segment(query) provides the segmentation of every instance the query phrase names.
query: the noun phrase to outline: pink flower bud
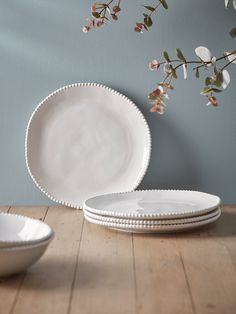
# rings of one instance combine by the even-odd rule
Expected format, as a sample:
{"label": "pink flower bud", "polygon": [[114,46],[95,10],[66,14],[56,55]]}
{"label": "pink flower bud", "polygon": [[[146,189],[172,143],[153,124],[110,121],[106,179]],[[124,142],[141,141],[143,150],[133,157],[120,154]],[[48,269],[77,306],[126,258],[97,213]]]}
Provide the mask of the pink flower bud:
{"label": "pink flower bud", "polygon": [[100,28],[103,26],[104,26],[104,21],[98,21],[97,23],[97,27]]}
{"label": "pink flower bud", "polygon": [[118,6],[114,6],[113,8],[113,12],[117,13],[121,11],[120,7]]}
{"label": "pink flower bud", "polygon": [[216,97],[214,96],[208,96],[208,100],[209,102],[207,103],[215,107],[218,106],[218,101]]}
{"label": "pink flower bud", "polygon": [[159,62],[156,60],[154,60],[150,62],[149,65],[149,69],[152,71],[156,70],[154,69],[158,70],[160,66]]}
{"label": "pink flower bud", "polygon": [[134,29],[135,32],[141,33],[142,32],[142,28],[138,27],[137,25]]}
{"label": "pink flower bud", "polygon": [[96,12],[96,4],[95,3],[91,6],[91,10],[92,14],[94,12]]}
{"label": "pink flower bud", "polygon": [[84,26],[82,29],[82,30],[84,33],[88,33],[90,31],[90,27],[88,26]]}
{"label": "pink flower bud", "polygon": [[150,110],[150,112],[155,113],[164,114],[164,106],[160,105],[157,105],[157,104],[153,106]]}
{"label": "pink flower bud", "polygon": [[115,14],[111,14],[113,20],[117,21],[118,20],[118,16]]}
{"label": "pink flower bud", "polygon": [[154,90],[151,94],[153,97],[157,97],[161,95],[161,91],[158,87],[156,90]]}

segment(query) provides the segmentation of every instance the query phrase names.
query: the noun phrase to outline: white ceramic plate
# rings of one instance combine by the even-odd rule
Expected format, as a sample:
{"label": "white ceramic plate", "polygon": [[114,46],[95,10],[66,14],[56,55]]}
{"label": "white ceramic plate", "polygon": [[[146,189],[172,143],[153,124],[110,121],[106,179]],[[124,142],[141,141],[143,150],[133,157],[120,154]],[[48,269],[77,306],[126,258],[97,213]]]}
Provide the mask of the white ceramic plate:
{"label": "white ceramic plate", "polygon": [[105,216],[102,216],[88,212],[88,211],[84,210],[84,215],[85,213],[86,217],[105,222],[110,223],[126,224],[131,225],[141,225],[145,226],[150,225],[162,225],[181,224],[195,222],[205,220],[213,217],[219,214],[220,213],[220,209],[219,207],[208,213],[194,217],[185,218],[169,219],[135,219],[117,218]]}
{"label": "white ceramic plate", "polygon": [[100,215],[114,217],[120,217],[136,219],[175,218],[191,217],[206,213],[220,206],[220,198],[214,195],[195,191],[171,190],[145,190],[141,191],[137,191],[122,193],[116,193],[105,195],[97,196],[89,199],[84,202],[84,209],[89,212]]}
{"label": "white ceramic plate", "polygon": [[46,250],[49,244],[53,237],[53,235],[51,238],[42,242],[25,246],[20,246],[8,248],[0,248],[0,277],[8,276],[11,275],[16,274],[25,270],[37,261],[39,260]]}
{"label": "white ceramic plate", "polygon": [[93,219],[85,215],[85,217],[89,222],[102,226],[117,230],[126,232],[141,233],[162,233],[177,232],[181,232],[197,228],[211,223],[215,221],[220,217],[221,213],[219,210],[219,213],[215,216],[211,218],[200,221],[195,221],[197,222],[179,224],[161,225],[145,225],[147,226],[142,225],[126,224],[110,223]]}
{"label": "white ceramic plate", "polygon": [[0,213],[0,248],[7,247],[17,246],[22,245],[29,245],[41,242],[46,240],[52,237],[54,233],[52,229],[48,225],[41,221],[23,216],[5,213]]}
{"label": "white ceramic plate", "polygon": [[26,162],[28,170],[35,183],[48,197],[57,202],[72,207],[81,208],[84,200],[95,195],[134,190],[140,184],[149,163],[151,147],[151,140],[149,128],[143,115],[133,102],[121,94],[103,85],[82,83],[63,87],[51,94],[41,102],[32,115],[28,124],[26,135]]}

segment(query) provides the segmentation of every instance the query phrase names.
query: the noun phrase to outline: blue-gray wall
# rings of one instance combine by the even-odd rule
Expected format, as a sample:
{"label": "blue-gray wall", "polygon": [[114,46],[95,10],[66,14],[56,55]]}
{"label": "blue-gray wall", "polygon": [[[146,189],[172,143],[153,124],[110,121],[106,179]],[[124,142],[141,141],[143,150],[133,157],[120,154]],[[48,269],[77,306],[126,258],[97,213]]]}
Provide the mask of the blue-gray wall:
{"label": "blue-gray wall", "polygon": [[227,203],[236,203],[236,88],[236,65],[230,69],[232,83],[225,93],[220,96],[220,106],[216,109],[204,106],[205,99],[198,94],[202,84],[193,77],[186,81],[180,79],[175,84],[176,90],[171,93],[166,114],[162,116],[149,113],[149,107],[146,96],[162,75],[150,72],[147,67],[149,60],[159,57],[164,49],[172,53],[179,46],[190,58],[194,57],[194,48],[199,45],[206,45],[217,55],[226,49],[235,47],[235,41],[228,36],[228,32],[236,23],[236,13],[233,9],[225,10],[223,0],[169,0],[170,11],[161,10],[151,31],[142,35],[133,33],[134,24],[142,14],[142,9],[139,5],[152,2],[134,0],[124,1],[119,23],[113,23],[101,30],[86,35],[81,32],[81,28],[89,14],[91,1],[71,0],[0,0],[0,183],[0,204],[50,204],[49,200],[35,187],[26,170],[24,159],[24,140],[26,124],[34,108],[47,94],[64,85],[75,82],[100,82],[120,91],[135,101],[145,115],[151,127],[153,142],[153,149],[150,167],[142,183],[140,188],[176,188],[197,189],[217,194]]}

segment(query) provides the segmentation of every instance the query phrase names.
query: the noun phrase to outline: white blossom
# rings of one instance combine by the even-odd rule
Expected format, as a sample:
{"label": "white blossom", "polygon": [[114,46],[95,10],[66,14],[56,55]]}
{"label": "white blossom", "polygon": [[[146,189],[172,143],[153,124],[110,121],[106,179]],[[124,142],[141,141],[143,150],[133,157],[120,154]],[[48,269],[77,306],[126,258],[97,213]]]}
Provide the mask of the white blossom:
{"label": "white blossom", "polygon": [[232,3],[235,10],[236,10],[236,0],[225,0],[225,7],[228,8],[230,3]]}
{"label": "white blossom", "polygon": [[[233,51],[229,52],[225,52],[225,54],[230,62],[236,64],[236,50],[235,52]],[[229,55],[230,54],[232,55]]]}
{"label": "white blossom", "polygon": [[229,0],[225,0],[225,7],[227,8],[229,4]]}
{"label": "white blossom", "polygon": [[236,0],[233,0],[233,6],[236,11]]}
{"label": "white blossom", "polygon": [[163,67],[164,73],[169,74],[173,71],[171,71],[171,67],[170,63],[165,63]]}
{"label": "white blossom", "polygon": [[196,56],[197,55],[204,63],[208,63],[210,62],[209,66],[210,65],[212,64],[210,63],[215,63],[216,59],[215,56],[214,58],[211,52],[208,48],[201,46],[200,46],[195,49]]}
{"label": "white blossom", "polygon": [[223,70],[222,73],[223,79],[222,86],[224,89],[227,88],[228,84],[229,86],[230,80],[230,76],[228,71],[227,70]]}
{"label": "white blossom", "polygon": [[184,79],[187,79],[187,65],[185,63],[181,66],[183,67],[183,71]]}

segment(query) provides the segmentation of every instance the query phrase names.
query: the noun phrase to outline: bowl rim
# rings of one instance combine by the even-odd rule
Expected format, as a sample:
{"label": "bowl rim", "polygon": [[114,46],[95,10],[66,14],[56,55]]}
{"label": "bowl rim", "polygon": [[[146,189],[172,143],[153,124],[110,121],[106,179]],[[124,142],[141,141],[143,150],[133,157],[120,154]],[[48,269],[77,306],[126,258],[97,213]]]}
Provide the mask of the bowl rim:
{"label": "bowl rim", "polygon": [[19,246],[7,247],[0,248],[0,256],[2,252],[8,252],[21,251],[21,250],[23,251],[32,249],[37,248],[39,247],[48,245],[53,239],[55,235],[54,232],[51,237],[49,239],[42,241],[38,243],[34,243],[32,244]]}
{"label": "bowl rim", "polygon": [[[0,238],[0,245],[0,249],[8,248],[7,246],[8,244],[12,246],[10,247],[22,246],[26,245],[25,246],[37,244],[50,239],[55,235],[54,231],[48,224],[43,221],[23,215],[15,214],[10,213],[0,212],[0,219],[2,215],[3,216],[6,216],[11,217],[18,218],[35,222],[39,224],[47,227],[49,231],[48,230],[48,234],[42,237],[37,239],[21,240],[4,240]],[[1,246],[2,244],[3,246],[2,248]]]}

